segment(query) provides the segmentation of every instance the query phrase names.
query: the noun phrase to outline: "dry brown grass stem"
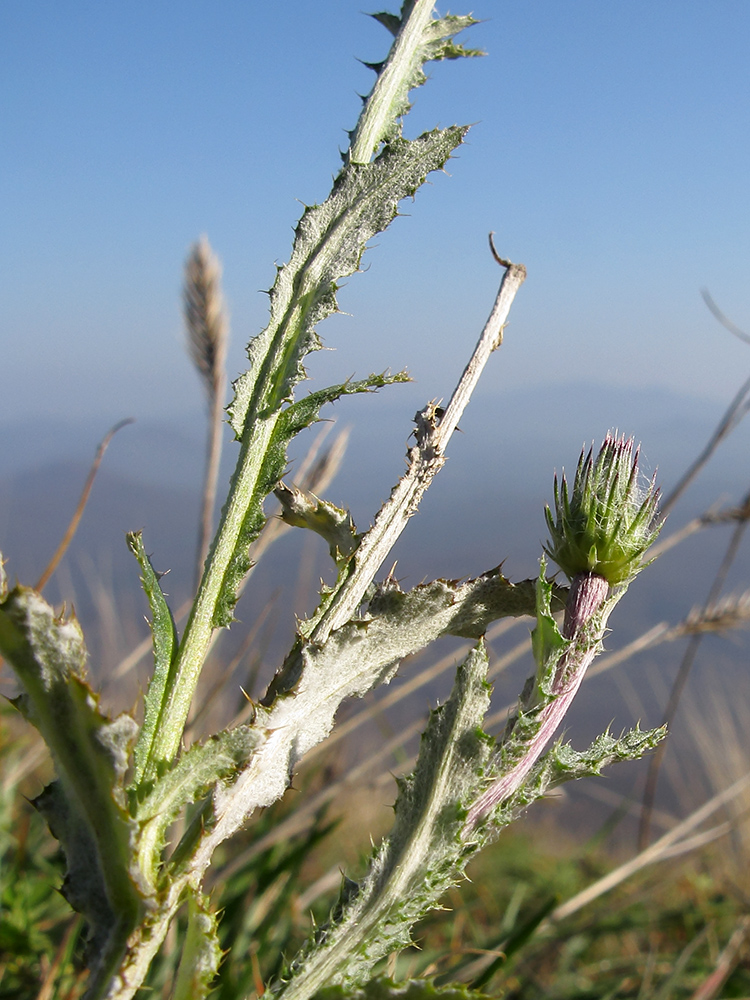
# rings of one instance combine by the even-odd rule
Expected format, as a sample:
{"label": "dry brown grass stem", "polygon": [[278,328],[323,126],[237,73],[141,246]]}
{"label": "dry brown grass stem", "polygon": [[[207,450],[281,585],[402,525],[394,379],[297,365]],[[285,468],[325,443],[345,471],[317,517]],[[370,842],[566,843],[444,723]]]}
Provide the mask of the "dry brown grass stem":
{"label": "dry brown grass stem", "polygon": [[[58,974],[69,950],[71,938],[80,932],[81,916],[71,921],[47,970],[35,1000],[54,1000],[58,995]],[[75,984],[67,995],[72,998],[80,995],[79,988],[87,975],[86,971],[80,970],[76,976]]]}
{"label": "dry brown grass stem", "polygon": [[688,522],[681,528],[668,535],[662,536],[649,550],[648,555],[649,561],[659,557],[699,531],[707,527],[720,526],[726,524],[750,519],[750,504],[746,498],[741,505],[721,508],[715,506]]}
{"label": "dry brown grass stem", "polygon": [[722,823],[708,831],[694,833],[706,820],[732,800],[750,790],[750,771],[714,796],[647,848],[552,911],[543,927],[568,917],[623,882],[637,872],[650,865],[704,845],[730,831],[732,823]]}
{"label": "dry brown grass stem", "polygon": [[[736,685],[727,677],[714,679],[708,690],[691,699],[688,707],[687,728],[698,751],[709,787],[715,790],[725,787],[728,782],[744,774],[750,764],[750,752],[747,739],[750,711],[746,702],[737,696]],[[750,906],[750,888],[747,877],[750,866],[750,788],[746,794],[733,800],[728,810],[734,826],[730,843],[717,860],[727,879],[744,900],[746,907]],[[695,785],[695,774],[690,784]]]}
{"label": "dry brown grass stem", "polygon": [[718,957],[713,971],[691,996],[690,1000],[711,1000],[718,995],[729,976],[736,966],[745,945],[750,937],[750,916],[744,914],[738,920],[734,930],[727,944]]}
{"label": "dry brown grass stem", "polygon": [[46,745],[35,730],[30,734],[24,733],[24,742],[14,736],[14,751],[16,747],[16,743],[20,744],[20,753],[3,759],[3,774],[0,783],[0,790],[4,794],[18,788],[28,775],[33,774],[47,762],[49,755]]}
{"label": "dry brown grass stem", "polygon": [[[662,725],[670,729],[675,718],[680,701],[706,629],[698,629],[693,626],[691,637],[672,686],[669,698],[662,720]],[[650,817],[655,803],[659,772],[666,751],[667,741],[661,741],[650,758],[643,795],[641,819],[638,837],[639,849],[644,850],[647,846],[650,834]],[[729,571],[736,557],[748,523],[747,518],[737,522],[728,544],[724,557],[711,585],[702,614],[706,615],[719,601]],[[750,493],[742,503],[745,507],[750,501]]]}
{"label": "dry brown grass stem", "polygon": [[742,386],[732,401],[703,450],[689,467],[668,495],[666,495],[660,505],[661,515],[666,515],[708,462],[724,439],[728,437],[739,424],[750,409],[750,378]]}
{"label": "dry brown grass stem", "polygon": [[750,336],[726,316],[717,305],[711,296],[708,290],[704,288],[700,291],[707,307],[718,321],[730,332],[735,336],[749,344],[750,342]]}
{"label": "dry brown grass stem", "polygon": [[[640,805],[636,800],[626,800],[621,792],[609,787],[598,781],[587,781],[577,784],[577,792],[612,809],[619,815],[637,818],[640,814]],[[663,832],[672,829],[679,820],[672,814],[662,809],[654,811],[653,821]]]}
{"label": "dry brown grass stem", "polygon": [[[739,390],[706,445],[669,494],[663,497],[660,506],[662,515],[668,513],[709,460],[723,440],[737,427],[750,408],[750,379],[748,379]],[[704,289],[702,294],[708,308],[719,322],[732,333],[747,343],[750,343],[750,337],[726,317],[716,305],[708,292]]]}
{"label": "dry brown grass stem", "polygon": [[183,295],[183,308],[189,353],[203,384],[209,406],[206,467],[197,556],[195,587],[198,585],[211,540],[223,434],[223,412],[226,389],[226,359],[229,335],[229,325],[221,287],[221,266],[206,237],[202,236],[192,247],[186,262]]}
{"label": "dry brown grass stem", "polygon": [[55,571],[68,548],[76,532],[89,498],[94,481],[105,453],[114,435],[122,428],[134,422],[133,418],[127,418],[114,425],[99,444],[76,508],[59,545],[36,584],[34,589],[41,592]]}

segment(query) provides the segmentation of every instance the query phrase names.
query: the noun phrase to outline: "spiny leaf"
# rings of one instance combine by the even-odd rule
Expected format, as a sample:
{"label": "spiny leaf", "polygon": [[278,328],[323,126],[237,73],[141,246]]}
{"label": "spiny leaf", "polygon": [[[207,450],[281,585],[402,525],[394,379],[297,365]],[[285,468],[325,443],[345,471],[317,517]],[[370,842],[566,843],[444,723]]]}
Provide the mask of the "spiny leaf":
{"label": "spiny leaf", "polygon": [[426,62],[482,55],[481,50],[465,48],[453,41],[454,36],[477,22],[470,16],[449,16],[442,18],[432,18],[433,3],[424,2],[418,5],[415,0],[406,0],[399,16],[385,13],[371,15],[395,37],[387,59],[380,65],[373,65],[379,76],[365,103],[356,127],[350,134],[351,142],[346,159],[351,163],[367,163],[383,142],[390,143],[401,136],[401,118],[410,110],[409,93],[413,88],[423,85],[427,78],[422,68]]}
{"label": "spiny leaf", "polygon": [[662,726],[649,730],[641,730],[639,725],[615,738],[608,731],[598,736],[586,750],[580,752],[574,750],[569,743],[558,742],[550,751],[545,760],[543,769],[550,768],[550,787],[555,787],[564,782],[581,778],[600,775],[604,768],[621,761],[640,759],[644,754],[653,749],[666,737],[666,727]]}
{"label": "spiny leaf", "polygon": [[401,16],[386,12],[378,12],[369,15],[375,20],[382,25],[395,37],[398,33],[402,26],[402,21]]}
{"label": "spiny leaf", "polygon": [[159,857],[164,846],[166,830],[184,806],[205,796],[223,780],[230,779],[247,760],[254,749],[262,739],[261,733],[245,725],[216,735],[203,744],[195,744],[183,754],[175,765],[156,781],[150,792],[135,808],[135,820],[143,826],[139,847],[140,867],[155,878]]}
{"label": "spiny leaf", "polygon": [[137,730],[136,721],[124,714],[112,721],[98,710],[96,698],[84,679],[86,653],[80,628],[76,620],[56,618],[52,608],[30,588],[15,587],[0,605],[0,652],[12,667],[24,690],[14,704],[40,732],[52,753],[58,779],[37,798],[37,805],[65,850],[68,866],[64,890],[69,902],[83,913],[91,926],[92,984],[98,983],[119,960],[128,936],[141,917],[149,889],[133,861],[137,827],[128,814],[123,783],[130,749]]}
{"label": "spiny leaf", "polygon": [[314,495],[295,488],[291,488],[282,483],[274,492],[281,505],[281,519],[290,526],[306,528],[316,532],[328,542],[331,556],[335,563],[340,566],[347,562],[355,550],[358,542],[357,532],[349,511],[340,508]]}
{"label": "spiny leaf", "polygon": [[[445,634],[476,639],[483,635],[491,623],[499,618],[533,615],[535,605],[535,581],[523,581],[513,585],[496,568],[475,579],[464,582],[437,580],[403,593],[394,581],[388,580],[376,590],[364,615],[333,633],[327,643],[318,647],[301,639],[273,681],[262,702],[269,705],[278,695],[292,691],[305,670],[329,679],[349,677],[349,684],[371,674],[389,676],[400,660]],[[313,689],[319,694],[330,686],[326,680],[322,689],[319,681],[313,681]],[[556,604],[561,607],[564,591],[554,587]],[[363,694],[375,681],[371,679],[360,687]],[[331,691],[338,690],[339,681],[333,681]]]}
{"label": "spiny leaf", "polygon": [[158,779],[151,791],[136,807],[135,816],[138,822],[145,822],[155,817],[166,815],[172,817],[186,804],[195,801],[205,795],[214,784],[230,775],[237,766],[244,763],[261,738],[259,733],[246,725],[214,735],[205,744],[194,744],[165,775]]}
{"label": "spiny leaf", "polygon": [[386,978],[378,977],[360,988],[337,986],[323,988],[315,994],[313,1000],[485,1000],[486,994],[472,990],[459,984],[440,987],[428,980],[414,980],[398,983]]}
{"label": "spiny leaf", "polygon": [[130,532],[125,535],[128,546],[141,567],[141,582],[152,613],[150,625],[153,637],[154,669],[144,704],[144,719],[134,751],[135,771],[133,783],[137,784],[142,780],[160,715],[169,672],[178,641],[174,620],[159,584],[159,575],[155,572],[144,547],[141,532]]}
{"label": "spiny leaf", "polygon": [[[621,761],[639,759],[657,745],[666,735],[666,727],[660,727],[645,731],[637,727],[616,738],[607,732],[596,738],[586,750],[578,752],[568,743],[557,741],[535,765],[521,788],[497,807],[490,817],[484,829],[484,834],[494,837],[499,831],[512,822],[533,802],[564,782],[581,778],[599,775],[606,766]],[[488,769],[488,779],[492,775]]]}
{"label": "spiny leaf", "polygon": [[441,169],[468,129],[455,126],[444,130],[434,130],[413,141],[399,140],[386,148],[373,163],[346,165],[336,179],[330,195],[322,205],[307,207],[297,226],[292,254],[288,263],[280,268],[270,294],[270,318],[268,327],[248,344],[249,370],[234,383],[235,397],[228,410],[231,425],[237,437],[242,438],[248,419],[279,408],[305,374],[301,363],[305,355],[321,347],[315,326],[337,310],[336,282],[356,271],[368,240],[385,229],[397,214],[399,201],[414,194],[431,171]]}
{"label": "spiny leaf", "polygon": [[395,807],[396,818],[390,836],[373,855],[367,874],[356,890],[347,884],[331,922],[320,930],[306,952],[292,967],[288,981],[270,996],[284,1000],[309,997],[319,986],[337,984],[347,987],[362,985],[382,956],[411,944],[410,931],[414,923],[436,904],[446,889],[460,880],[463,869],[475,847],[461,839],[467,805],[477,794],[493,743],[481,732],[481,723],[489,704],[489,688],[485,681],[488,661],[484,645],[477,646],[458,669],[453,691],[447,703],[431,713],[413,775],[399,782],[400,792]]}
{"label": "spiny leaf", "polygon": [[294,436],[318,419],[320,409],[324,404],[333,402],[345,395],[374,391],[387,385],[409,381],[408,375],[400,372],[393,375],[374,374],[363,380],[351,381],[311,393],[284,409],[276,421],[263,460],[252,497],[248,501],[242,525],[225,574],[223,586],[215,608],[213,623],[214,627],[227,627],[233,620],[233,610],[236,603],[238,586],[252,565],[247,549],[258,536],[266,520],[262,505],[264,500],[277,486],[287,469],[287,446]]}

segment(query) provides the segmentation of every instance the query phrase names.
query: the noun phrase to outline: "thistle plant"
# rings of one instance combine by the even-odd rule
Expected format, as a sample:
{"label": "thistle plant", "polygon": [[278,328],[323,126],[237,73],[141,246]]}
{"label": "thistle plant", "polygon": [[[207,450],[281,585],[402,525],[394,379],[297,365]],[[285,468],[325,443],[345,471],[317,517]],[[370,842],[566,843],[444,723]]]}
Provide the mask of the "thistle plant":
{"label": "thistle plant", "polygon": [[[485,327],[445,409],[430,401],[415,417],[414,442],[407,452],[407,470],[366,531],[359,532],[347,510],[284,482],[289,441],[319,418],[321,407],[344,396],[376,390],[408,378],[404,373],[376,374],[297,397],[306,355],[322,347],[315,327],[337,309],[337,282],[358,270],[367,242],[391,223],[402,200],[415,194],[430,172],[441,170],[468,130],[455,125],[406,140],[400,131],[411,89],[425,83],[424,63],[480,54],[457,43],[454,37],[475,22],[468,16],[434,17],[432,0],[406,0],[399,14],[374,15],[394,37],[388,57],[373,68],[377,74],[328,199],[303,211],[288,263],[279,268],[270,296],[270,324],[248,344],[248,369],[236,382],[227,415],[238,445],[236,466],[190,613],[180,636],[139,532],[128,536],[151,612],[154,670],[139,715],[107,716],[86,681],[84,639],[75,618],[58,614],[28,587],[3,588],[0,610],[0,651],[15,671],[23,692],[15,703],[49,745],[58,777],[35,802],[67,856],[64,896],[89,924],[87,1000],[130,1000],[144,983],[177,913],[187,912],[187,927],[172,995],[178,1000],[207,997],[221,961],[217,911],[205,887],[216,849],[282,796],[303,756],[331,732],[340,703],[391,679],[403,658],[447,634],[470,639],[476,644],[458,670],[451,697],[428,720],[414,772],[400,781],[393,832],[376,850],[361,882],[346,881],[331,918],[266,989],[268,997],[308,998],[327,987],[329,996],[438,996],[436,987],[375,982],[383,957],[409,944],[412,926],[459,880],[470,858],[534,800],[562,781],[597,773],[612,760],[637,758],[661,737],[661,731],[603,735],[583,752],[550,741],[600,644],[612,608],[639,570],[655,529],[656,489],[641,490],[632,443],[608,437],[596,459],[582,459],[572,492],[557,487],[548,553],[572,579],[569,589],[547,579],[544,558],[538,579],[511,583],[495,568],[465,582],[439,579],[404,592],[391,577],[375,583],[382,564],[444,462],[449,440],[489,358],[499,348],[512,303],[526,275],[525,267],[500,258],[502,281]],[[235,604],[252,564],[248,549],[268,520],[264,505],[274,492],[288,525],[316,531],[327,540],[337,574],[309,618],[299,621],[295,641],[249,721],[185,748],[186,724],[215,631],[233,624]],[[481,731],[490,700],[484,632],[499,617],[536,616],[533,645],[537,668],[500,740]],[[554,616],[565,608],[562,633]]]}
{"label": "thistle plant", "polygon": [[521,787],[564,717],[594,657],[599,653],[609,615],[643,565],[643,556],[660,531],[657,520],[658,494],[654,478],[644,490],[639,481],[638,451],[633,452],[633,440],[607,435],[597,455],[581,453],[570,498],[564,475],[559,486],[555,476],[554,488],[555,518],[547,506],[545,512],[550,538],[545,550],[571,580],[561,632],[550,613],[549,589],[545,581],[545,562],[542,558],[537,605],[537,626],[532,635],[532,646],[538,669],[525,688],[516,714],[509,720],[501,745],[504,772],[469,809],[468,822],[472,827]]}

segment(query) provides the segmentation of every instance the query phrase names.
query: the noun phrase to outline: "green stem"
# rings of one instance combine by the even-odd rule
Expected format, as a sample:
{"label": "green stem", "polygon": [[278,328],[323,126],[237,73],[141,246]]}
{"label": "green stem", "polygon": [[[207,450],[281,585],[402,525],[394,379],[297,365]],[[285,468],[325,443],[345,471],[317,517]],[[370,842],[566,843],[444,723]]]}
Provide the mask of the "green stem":
{"label": "green stem", "polygon": [[380,74],[354,131],[349,152],[349,162],[360,163],[369,163],[389,125],[393,120],[393,106],[414,63],[416,50],[423,41],[425,28],[431,19],[435,0],[412,0],[411,10],[405,9],[402,15],[403,26],[394,43],[386,65]]}
{"label": "green stem", "polygon": [[229,499],[223,512],[213,548],[167,682],[165,696],[149,758],[144,773],[144,781],[152,780],[159,770],[158,764],[172,760],[179,750],[192,701],[214,629],[214,614],[231,560],[236,548],[246,515],[257,489],[263,463],[279,414],[253,422],[244,441]]}

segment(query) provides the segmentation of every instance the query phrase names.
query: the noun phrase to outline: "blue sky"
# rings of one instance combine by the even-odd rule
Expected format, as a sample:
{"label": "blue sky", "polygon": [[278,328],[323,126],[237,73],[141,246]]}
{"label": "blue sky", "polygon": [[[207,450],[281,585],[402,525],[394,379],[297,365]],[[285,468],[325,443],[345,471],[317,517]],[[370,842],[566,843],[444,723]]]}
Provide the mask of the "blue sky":
{"label": "blue sky", "polygon": [[[492,304],[500,274],[485,248],[490,228],[502,253],[527,265],[530,275],[515,304],[504,346],[479,393],[485,401],[509,386],[535,388],[590,380],[620,386],[659,386],[714,400],[728,400],[750,369],[750,349],[718,328],[699,297],[704,285],[736,323],[750,329],[750,144],[747,54],[750,49],[750,5],[744,2],[553,0],[476,0],[472,13],[483,20],[464,39],[488,52],[485,58],[434,66],[405,129],[410,136],[439,124],[476,123],[447,176],[437,175],[364,258],[367,273],[351,277],[339,298],[344,314],[320,327],[327,347],[309,366],[317,386],[354,373],[408,366],[418,384],[415,399],[448,395]],[[387,52],[388,34],[349,0],[289,0],[282,4],[127,0],[28,0],[0,5],[2,272],[0,418],[178,418],[202,409],[200,391],[183,349],[179,303],[181,267],[190,242],[205,232],[223,261],[233,334],[231,375],[241,371],[244,343],[264,325],[274,262],[286,260],[300,203],[324,199],[372,74],[356,59],[377,60]]]}

